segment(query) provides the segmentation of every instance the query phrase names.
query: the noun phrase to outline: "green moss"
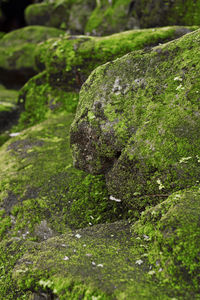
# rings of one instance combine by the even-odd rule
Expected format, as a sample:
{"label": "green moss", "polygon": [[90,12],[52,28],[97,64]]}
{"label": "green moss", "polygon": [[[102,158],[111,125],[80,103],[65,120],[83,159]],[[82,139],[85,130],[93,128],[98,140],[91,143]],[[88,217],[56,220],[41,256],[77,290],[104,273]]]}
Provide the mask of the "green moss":
{"label": "green moss", "polygon": [[12,130],[18,131],[42,121],[48,117],[51,113],[55,113],[61,111],[71,112],[75,112],[78,101],[78,94],[74,92],[66,92],[60,88],[52,88],[47,81],[46,78],[47,77],[46,72],[43,72],[30,79],[20,91],[18,99],[19,105],[23,107],[24,111],[21,113],[18,125]]}
{"label": "green moss", "polygon": [[82,84],[86,79],[94,68],[113,59],[118,58],[132,51],[148,47],[171,40],[191,30],[195,30],[197,27],[188,28],[171,27],[143,30],[135,30],[117,34],[111,36],[99,38],[80,36],[75,37],[71,36],[63,36],[63,38],[50,40],[40,45],[37,49],[37,59],[39,70],[40,66],[45,67],[48,74],[48,79],[51,85],[65,87],[65,89],[71,90],[75,88],[79,89]]}
{"label": "green moss", "polygon": [[161,283],[163,281],[156,280],[149,274],[150,268],[144,252],[147,249],[145,240],[136,235],[133,238],[130,233],[130,225],[124,222],[116,222],[116,223],[104,225],[99,225],[72,232],[59,237],[52,238],[45,242],[33,245],[16,265],[13,272],[13,278],[21,290],[31,290],[37,295],[44,293],[62,299],[99,299],[103,300],[112,299],[151,299],[171,299],[174,297],[180,299],[188,299],[196,296],[195,292],[185,287],[179,291],[169,285]]}
{"label": "green moss", "polygon": [[172,192],[193,186],[199,178],[199,142],[200,138],[199,107],[199,84],[198,71],[200,67],[198,50],[199,30],[194,32],[172,42],[158,46],[149,51],[149,49],[133,52],[113,62],[105,64],[94,71],[83,86],[80,95],[80,99],[75,120],[72,125],[71,138],[75,166],[94,174],[106,174],[106,180],[109,193],[118,199],[122,200],[132,212],[136,218],[146,205],[153,205],[166,199]]}
{"label": "green moss", "polygon": [[17,85],[18,81],[23,83],[36,73],[35,62],[35,49],[37,44],[52,37],[63,35],[63,31],[53,28],[47,28],[40,26],[29,26],[21,29],[16,30],[4,35],[0,40],[0,67],[1,69],[0,80],[7,85]]}
{"label": "green moss", "polygon": [[[63,21],[66,25],[68,23],[70,8],[70,1],[64,0],[66,1],[48,2],[44,2],[36,4],[30,5],[26,8],[25,12],[25,16],[26,20],[29,25],[40,25],[52,27],[61,28]],[[63,28],[61,29],[65,29],[67,28]]]}
{"label": "green moss", "polygon": [[137,0],[134,3],[129,0],[118,0],[111,3],[108,1],[100,1],[100,5],[93,11],[86,25],[85,32],[96,35],[104,35],[135,28],[143,28],[160,27],[170,25],[200,25],[198,16],[200,8],[200,4],[196,1],[188,0],[183,2],[182,0],[169,1]]}
{"label": "green moss", "polygon": [[44,1],[41,3],[30,5],[26,8],[25,12],[25,16],[26,20],[29,25],[38,25],[49,26],[64,29],[73,34],[83,34],[84,32],[85,25],[95,5],[94,1],[90,0],[85,1],[77,0],[65,0],[61,1],[57,0],[52,2]]}
{"label": "green moss", "polygon": [[200,271],[199,250],[200,233],[199,226],[199,211],[200,199],[199,186],[194,189],[189,191],[179,192],[170,196],[168,199],[157,206],[149,209],[142,213],[141,219],[133,227],[133,231],[138,233],[142,236],[147,236],[146,242],[148,250],[148,259],[153,266],[152,270],[155,275],[166,282],[170,282],[170,284],[179,290],[186,287],[194,291],[199,291],[199,275]]}
{"label": "green moss", "polygon": [[[1,207],[5,209],[1,222],[1,226],[3,229],[2,238],[7,238],[6,231],[9,236],[22,236],[27,239],[44,239],[45,233],[52,235],[64,232],[70,228],[78,228],[121,218],[127,213],[121,210],[121,206],[109,200],[103,176],[92,176],[73,168],[69,144],[69,128],[74,116],[70,114],[64,113],[54,114],[46,121],[21,133],[18,137],[14,138],[2,146],[0,152],[1,152],[0,163],[1,167],[0,182],[0,191]],[[10,226],[10,217],[14,220]]]}

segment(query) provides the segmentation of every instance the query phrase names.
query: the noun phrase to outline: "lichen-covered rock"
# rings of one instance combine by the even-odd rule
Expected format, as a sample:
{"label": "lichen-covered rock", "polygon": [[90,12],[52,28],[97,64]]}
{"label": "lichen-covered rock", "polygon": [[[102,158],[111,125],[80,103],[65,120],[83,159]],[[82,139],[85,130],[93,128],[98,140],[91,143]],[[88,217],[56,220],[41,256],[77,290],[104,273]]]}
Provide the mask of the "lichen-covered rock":
{"label": "lichen-covered rock", "polygon": [[197,29],[197,27],[179,27],[175,26],[165,28],[141,30],[135,30],[112,35],[111,36],[99,38],[82,36],[71,36],[65,35],[62,37],[49,40],[41,44],[37,48],[36,62],[39,70],[43,70],[45,68],[48,74],[48,79],[50,84],[55,87],[59,86],[67,90],[79,90],[82,84],[93,70],[99,65],[122,56],[129,52],[169,41],[181,36],[186,33]]}
{"label": "lichen-covered rock", "polygon": [[59,111],[63,111],[67,112],[74,113],[76,109],[78,101],[78,94],[75,92],[67,92],[63,89],[56,87],[57,86],[52,87],[49,83],[47,79],[48,75],[46,71],[43,71],[29,80],[22,88],[19,93],[18,100],[18,104],[21,108],[22,112],[19,119],[17,130],[21,130],[28,127],[26,126],[31,126],[40,122],[47,118],[50,112],[55,113]]}
{"label": "lichen-covered rock", "polygon": [[64,232],[68,227],[77,228],[105,221],[118,217],[117,213],[119,205],[109,200],[103,176],[92,176],[73,168],[69,145],[69,128],[74,116],[75,115],[64,113],[52,114],[50,118],[44,122],[23,132],[19,132],[9,141],[0,148],[0,203],[2,220],[1,223],[1,236],[5,235],[9,229],[9,236],[18,236],[26,238],[33,237],[40,237],[42,231],[46,236],[52,235],[56,232]]}
{"label": "lichen-covered rock", "polygon": [[133,225],[130,234],[130,225],[126,222],[118,222],[107,225],[103,224],[79,230],[57,237],[52,238],[45,242],[39,244],[27,245],[28,250],[16,264],[13,271],[13,277],[18,287],[25,291],[32,291],[35,296],[39,297],[44,293],[60,299],[110,299],[173,299],[198,299],[199,285],[199,249],[200,233],[198,224],[199,218],[199,190],[191,191],[175,194],[166,201],[144,213],[140,221]]}
{"label": "lichen-covered rock", "polygon": [[85,1],[79,0],[63,0],[61,1],[57,0],[55,1],[44,1],[41,3],[28,6],[25,12],[25,16],[26,20],[29,25],[40,25],[54,27],[62,29],[66,29],[69,32],[73,34],[77,33],[83,35],[85,26],[92,12],[95,7],[95,1],[91,0],[83,0]]}
{"label": "lichen-covered rock", "polygon": [[71,130],[71,141],[75,166],[81,169],[94,174],[105,174],[109,193],[115,198],[125,203],[135,215],[149,204],[157,203],[163,200],[174,191],[193,186],[199,178],[200,174],[199,162],[200,150],[199,83],[199,73],[200,69],[199,52],[200,31],[198,30],[177,40],[156,47],[151,50],[135,51],[121,58],[97,68],[82,87],[76,117]]}
{"label": "lichen-covered rock", "polygon": [[[100,223],[105,223],[115,221],[124,217],[127,213],[120,204],[110,200],[106,188],[104,176],[92,176],[73,168],[72,159],[69,144],[69,127],[75,115],[64,112],[58,113],[53,112],[46,121],[22,132],[16,132],[14,137],[0,147],[0,241],[0,284],[0,290],[2,299],[17,299],[18,292],[14,288],[14,284],[10,277],[13,266],[18,258],[23,254],[23,249],[18,250],[25,241],[43,241],[69,231],[75,228],[80,228]],[[20,245],[16,244],[19,240]],[[12,290],[9,286],[13,286]]]}
{"label": "lichen-covered rock", "polygon": [[48,39],[53,37],[57,37],[63,34],[63,31],[55,28],[50,28],[38,26],[31,26],[27,27],[13,31],[3,36],[0,40],[0,82],[9,87],[15,87],[19,88],[31,77],[36,74],[35,59],[35,49],[37,44]]}
{"label": "lichen-covered rock", "polygon": [[99,0],[97,6],[91,15],[86,25],[85,32],[89,34],[98,35],[107,35],[116,32],[138,28],[160,27],[170,25],[200,25],[199,17],[200,9],[200,5],[198,1],[188,0],[184,1],[180,0],[171,1],[157,0],[134,0],[136,1],[128,0],[118,0],[114,1],[104,0]]}
{"label": "lichen-covered rock", "polygon": [[134,224],[132,229],[134,233],[139,233],[141,238],[145,238],[146,242],[145,243],[148,250],[148,258],[153,267],[151,272],[158,277],[170,282],[175,288],[188,287],[199,292],[200,290],[200,276],[199,278],[200,270],[200,229],[199,225],[200,215],[200,193],[199,184],[195,189],[180,191],[172,195],[165,201],[155,207],[150,208],[143,212],[140,220]]}
{"label": "lichen-covered rock", "polygon": [[43,71],[28,81],[20,91],[18,100],[20,105],[24,110],[20,117],[19,124],[17,131],[44,120],[49,111],[65,110],[69,112],[74,112],[78,101],[77,95],[74,91],[78,92],[81,86],[95,67],[108,61],[121,56],[133,50],[139,49],[173,39],[188,32],[196,29],[196,27],[176,27],[178,26],[158,29],[139,30],[131,31],[113,35],[109,37],[98,38],[79,36],[71,36],[65,35],[61,38],[53,38],[37,46],[36,55],[36,64],[39,71]]}

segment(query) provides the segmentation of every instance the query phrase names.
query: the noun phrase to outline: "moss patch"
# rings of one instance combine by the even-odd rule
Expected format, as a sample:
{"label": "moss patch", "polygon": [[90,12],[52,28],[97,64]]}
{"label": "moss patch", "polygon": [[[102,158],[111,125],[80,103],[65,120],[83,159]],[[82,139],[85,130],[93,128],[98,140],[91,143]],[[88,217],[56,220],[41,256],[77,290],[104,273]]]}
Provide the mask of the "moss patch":
{"label": "moss patch", "polygon": [[200,139],[199,104],[199,84],[198,71],[200,67],[198,50],[199,44],[199,30],[171,42],[154,48],[150,51],[146,50],[133,52],[115,61],[104,65],[96,69],[82,87],[79,104],[71,132],[71,140],[75,165],[79,168],[94,174],[106,174],[107,186],[111,195],[123,201],[136,215],[147,205],[153,205],[167,198],[171,192],[193,186],[199,178],[199,155],[200,151],[199,144]]}
{"label": "moss patch", "polygon": [[30,26],[20,29],[16,30],[4,35],[0,40],[0,78],[1,82],[7,86],[11,86],[18,87],[27,81],[31,77],[36,73],[34,57],[35,57],[35,49],[37,44],[52,37],[60,36],[64,32],[54,28],[49,28],[38,26]]}
{"label": "moss patch", "polygon": [[182,289],[186,287],[195,290],[199,293],[200,271],[199,248],[200,237],[199,222],[199,216],[200,196],[199,187],[197,187],[192,190],[179,192],[172,195],[165,201],[158,205],[143,212],[140,221],[133,225],[133,232],[140,233],[140,237],[146,236],[146,246],[148,250],[148,259],[153,266],[152,271],[152,275],[156,276],[171,284],[178,290]]}
{"label": "moss patch", "polygon": [[1,147],[1,156],[0,161],[1,167],[0,182],[0,191],[2,223],[2,236],[6,237],[5,232],[12,236],[22,236],[25,238],[39,238],[45,239],[45,235],[49,236],[63,232],[69,228],[77,228],[117,219],[124,216],[122,211],[120,215],[121,206],[109,201],[104,179],[102,176],[94,176],[86,174],[73,168],[69,145],[69,127],[74,116],[66,113],[62,113],[58,115],[53,115],[45,122],[24,132]]}
{"label": "moss patch", "polygon": [[45,68],[48,74],[48,80],[52,86],[59,86],[67,90],[74,90],[74,88],[79,89],[91,72],[98,66],[109,61],[120,57],[132,51],[159,44],[176,38],[190,31],[197,29],[197,27],[186,28],[176,27],[166,27],[166,28],[139,30],[135,30],[121,33],[106,37],[99,38],[82,36],[68,36],[66,35],[61,38],[52,39],[40,45],[37,49],[37,61],[39,70],[45,66]]}
{"label": "moss patch", "polygon": [[128,0],[118,0],[110,2],[101,0],[91,15],[86,25],[85,32],[94,35],[104,35],[135,28],[143,28],[158,27],[170,25],[200,25],[199,19],[200,5],[198,1],[187,0],[183,2],[182,0],[169,1],[139,0],[134,1]]}
{"label": "moss patch", "polygon": [[63,236],[50,239],[46,242],[33,245],[18,262],[13,272],[13,279],[16,280],[18,288],[24,290],[32,290],[35,294],[39,295],[43,292],[49,295],[63,299],[100,299],[104,300],[111,299],[153,299],[157,298],[168,299],[176,298],[181,299],[189,299],[189,297],[195,297],[195,290],[184,288],[179,291],[155,279],[151,274],[151,267],[147,261],[145,252],[146,248],[146,242],[137,235],[132,236],[130,233],[130,225],[124,222],[105,225],[98,225],[91,228],[87,228],[72,232]]}

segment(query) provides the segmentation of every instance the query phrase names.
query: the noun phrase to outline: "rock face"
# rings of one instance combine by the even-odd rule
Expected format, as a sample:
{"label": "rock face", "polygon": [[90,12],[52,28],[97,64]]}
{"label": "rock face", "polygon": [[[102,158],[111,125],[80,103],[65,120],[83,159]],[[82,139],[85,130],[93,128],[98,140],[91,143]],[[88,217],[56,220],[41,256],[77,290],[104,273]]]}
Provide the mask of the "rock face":
{"label": "rock face", "polygon": [[133,225],[132,231],[136,233],[140,233],[140,238],[145,237],[146,245],[148,249],[148,259],[153,266],[152,272],[161,278],[165,278],[166,281],[171,281],[172,285],[193,286],[199,291],[200,258],[199,255],[200,230],[199,226],[200,210],[200,194],[199,185],[196,187],[189,190],[180,191],[172,195],[165,201],[155,207],[150,208],[143,212],[140,220]]}
{"label": "rock face", "polygon": [[52,37],[57,37],[63,34],[63,31],[59,30],[55,28],[49,28],[38,26],[31,26],[16,30],[5,35],[0,39],[0,82],[6,86],[10,88],[18,88],[22,86],[29,78],[36,74],[35,60],[35,56],[34,52],[37,44],[43,41]]}
{"label": "rock face", "polygon": [[70,0],[60,0],[50,1],[46,0],[38,4],[28,6],[25,13],[27,23],[30,25],[40,25],[51,26],[68,30],[69,33],[74,34],[90,34],[99,36],[127,30],[142,28],[160,27],[170,25],[200,25],[199,17],[200,8],[198,2],[191,0],[184,1],[180,0],[171,1],[157,0],[159,1],[151,0],[152,1],[146,0],[142,1],[138,0],[119,0],[115,1],[105,0],[100,0],[96,1],[90,0],[85,1],[79,0],[72,1]]}
{"label": "rock face", "polygon": [[77,93],[80,89],[82,84],[88,77],[92,70],[109,60],[120,57],[132,50],[136,50],[145,47],[150,47],[157,44],[174,39],[188,32],[195,30],[197,27],[182,27],[175,26],[158,29],[135,30],[100,38],[95,37],[75,36],[64,35],[59,38],[52,38],[38,45],[37,46],[34,54],[35,58],[35,62],[37,69],[40,73],[28,81],[20,91],[18,101],[20,105],[24,110],[20,117],[19,124],[19,130],[44,120],[49,111],[65,110],[69,112],[75,112],[78,99]]}
{"label": "rock face", "polygon": [[93,174],[105,174],[109,193],[114,197],[121,200],[134,211],[142,210],[147,204],[151,204],[164,200],[171,192],[195,185],[199,178],[200,173],[199,164],[200,139],[199,96],[199,72],[200,66],[199,62],[198,45],[200,38],[200,30],[194,32],[172,42],[154,48],[150,51],[146,50],[133,52],[115,61],[106,64],[96,69],[83,86],[80,93],[80,100],[76,115],[71,131],[71,141],[75,166]]}
{"label": "rock face", "polygon": [[91,0],[82,1],[82,0],[71,1],[67,0],[61,1],[57,0],[55,1],[44,1],[41,3],[28,6],[25,12],[25,16],[26,20],[29,25],[40,25],[54,27],[67,30],[72,34],[83,34],[86,23],[93,10],[95,7],[95,1]]}
{"label": "rock face", "polygon": [[199,17],[200,7],[198,2],[191,0],[182,1],[182,0],[169,1],[159,0],[143,0],[145,1],[137,0],[118,0],[116,1],[100,0],[97,6],[91,15],[86,25],[85,32],[89,34],[98,35],[104,35],[116,32],[138,28],[160,27],[168,25],[200,25]]}

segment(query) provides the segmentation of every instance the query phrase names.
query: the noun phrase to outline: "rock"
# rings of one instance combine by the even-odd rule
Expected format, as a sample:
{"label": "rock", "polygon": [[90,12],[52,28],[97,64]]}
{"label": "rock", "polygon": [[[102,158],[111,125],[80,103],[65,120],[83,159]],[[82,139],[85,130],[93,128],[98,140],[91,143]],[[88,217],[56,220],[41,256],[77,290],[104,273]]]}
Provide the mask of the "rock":
{"label": "rock", "polygon": [[[1,297],[5,298],[16,299],[19,295],[19,291],[15,289],[15,284],[10,278],[13,267],[18,258],[22,256],[24,249],[28,249],[27,246],[20,247],[28,240],[29,242],[46,240],[53,236],[57,236],[61,234],[69,232],[73,229],[94,225],[100,223],[112,222],[123,218],[127,213],[120,204],[109,200],[105,184],[105,180],[103,176],[93,176],[73,168],[72,160],[69,143],[69,127],[75,115],[64,112],[53,112],[46,121],[28,129],[13,137],[0,148],[0,239],[0,285]],[[15,241],[9,247],[7,244],[10,239]]]}
{"label": "rock", "polygon": [[200,37],[200,31],[198,30],[176,40],[156,47],[150,50],[135,51],[121,58],[97,68],[90,76],[81,89],[79,103],[75,119],[71,129],[71,143],[73,151],[74,163],[76,167],[93,174],[105,174],[109,193],[113,197],[121,200],[138,218],[138,214],[146,206],[161,202],[173,192],[195,185],[200,175],[199,163],[200,127],[198,102],[199,98],[198,71],[200,67],[199,63],[198,44]]}
{"label": "rock", "polygon": [[95,7],[95,2],[92,0],[87,0],[83,1],[81,0],[71,1],[65,0],[61,1],[58,0],[54,1],[45,1],[41,3],[28,6],[25,12],[25,16],[26,20],[29,25],[40,25],[54,27],[62,29],[66,29],[69,33],[74,34],[83,34],[86,23],[93,10]]}
{"label": "rock", "polygon": [[130,51],[139,49],[173,39],[183,34],[188,31],[196,29],[193,27],[168,27],[160,29],[136,30],[113,35],[109,37],[98,38],[79,36],[71,36],[65,35],[61,38],[53,38],[37,46],[35,57],[38,72],[43,71],[28,81],[20,91],[18,101],[21,108],[25,110],[20,117],[18,129],[20,131],[25,128],[44,120],[48,116],[48,112],[65,110],[69,112],[75,112],[78,99],[77,93],[83,83],[87,78],[92,70],[99,65],[104,63],[111,59],[120,57]]}
{"label": "rock", "polygon": [[25,11],[25,18],[28,25],[40,25],[45,26],[54,27],[62,29],[66,29],[69,17],[70,8],[70,4],[69,1],[44,1],[41,3],[34,4],[28,6]]}
{"label": "rock", "polygon": [[148,258],[153,266],[152,271],[158,277],[170,282],[173,285],[188,286],[192,287],[198,291],[199,287],[200,260],[199,256],[200,246],[200,231],[199,227],[200,211],[200,196],[199,183],[197,187],[189,190],[180,191],[172,195],[165,201],[155,207],[150,208],[143,212],[140,220],[133,225],[132,231],[140,234],[141,239],[146,240],[146,245],[148,248]]}
{"label": "rock", "polygon": [[132,29],[141,28],[161,27],[171,25],[198,25],[200,24],[198,16],[199,14],[199,7],[198,3],[191,0],[184,2],[180,0],[170,1],[165,1],[161,0],[157,1],[153,0],[146,0],[142,1],[138,0],[126,0],[124,1],[118,0],[116,1],[98,1],[98,5],[92,13],[86,25],[85,32],[86,33],[99,36]]}
{"label": "rock", "polygon": [[[185,194],[178,202],[173,200],[176,196],[170,198],[159,207],[153,208],[146,212],[140,221],[131,227],[126,221],[109,224],[103,224],[71,232],[62,236],[49,239],[45,242],[31,245],[15,266],[13,272],[13,278],[18,286],[26,290],[37,291],[38,285],[43,293],[47,292],[54,297],[60,299],[100,299],[173,299],[196,299],[199,288],[197,284],[199,267],[199,229],[198,225],[199,211],[199,191],[195,193],[191,191]],[[158,224],[159,213],[164,211],[165,216],[161,217],[164,233],[163,240],[157,240],[158,234],[161,229]],[[150,254],[156,259],[162,255],[162,262],[154,268],[148,261]],[[175,244],[174,251],[172,258],[167,247],[172,240]],[[183,232],[179,224],[183,225],[185,218],[187,226]],[[159,255],[159,246],[163,247],[163,253]],[[185,247],[185,252],[181,252],[182,246]],[[149,234],[151,236],[144,235],[142,231]],[[185,206],[187,212],[185,216],[184,210]],[[157,231],[153,231],[154,225]],[[190,204],[194,205],[192,210]],[[158,213],[152,214],[154,210]],[[152,251],[157,247],[156,252]],[[159,274],[162,274],[160,279]]]}
{"label": "rock", "polygon": [[105,185],[105,179],[101,176],[92,176],[73,168],[69,144],[69,128],[74,116],[75,115],[62,112],[52,114],[45,122],[21,132],[16,136],[12,138],[0,148],[0,203],[2,219],[1,222],[1,237],[8,235],[11,236],[17,236],[24,239],[30,238],[39,240],[47,238],[66,231],[70,228],[79,228],[84,226],[88,226],[112,219],[120,218],[120,205],[109,201]]}
{"label": "rock", "polygon": [[43,41],[53,37],[57,37],[63,34],[63,31],[53,28],[49,28],[38,26],[31,26],[27,27],[13,31],[3,36],[0,40],[0,82],[4,84],[7,88],[18,88],[22,86],[29,78],[36,74],[35,60],[35,56],[34,52],[37,44]]}
{"label": "rock", "polygon": [[117,34],[107,37],[98,38],[82,36],[69,36],[65,35],[62,37],[49,40],[43,43],[37,47],[37,52],[36,59],[38,70],[42,70],[45,68],[48,74],[49,83],[54,87],[60,87],[66,90],[79,90],[82,84],[87,78],[93,69],[106,62],[122,56],[131,51],[153,46],[179,37],[185,33],[198,28],[196,27],[178,27],[176,26],[157,29],[137,30],[130,31]]}

